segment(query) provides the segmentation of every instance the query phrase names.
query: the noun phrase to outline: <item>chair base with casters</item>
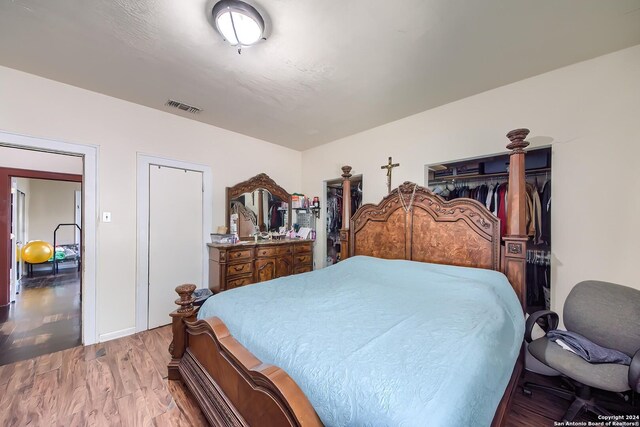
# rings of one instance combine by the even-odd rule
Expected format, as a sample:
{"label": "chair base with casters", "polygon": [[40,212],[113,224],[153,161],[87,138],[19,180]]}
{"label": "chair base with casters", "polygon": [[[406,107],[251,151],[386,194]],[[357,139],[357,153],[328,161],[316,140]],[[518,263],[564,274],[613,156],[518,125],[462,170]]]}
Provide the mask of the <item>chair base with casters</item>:
{"label": "chair base with casters", "polygon": [[572,381],[565,377],[560,377],[568,388],[557,387],[529,382],[525,382],[523,386],[523,394],[530,396],[536,391],[541,391],[571,402],[561,421],[572,421],[584,412],[588,412],[598,415],[607,416],[625,414],[636,414],[638,410],[633,410],[631,399],[629,395],[621,393],[613,393],[609,396],[600,393],[596,398],[591,387]]}
{"label": "chair base with casters", "polygon": [[[631,359],[630,365],[614,363],[591,363],[574,353],[564,349],[544,336],[533,341],[531,334],[535,324],[540,325],[545,332],[556,329],[559,323],[559,316],[554,311],[544,310],[532,314],[527,320],[525,332],[525,340],[528,344],[528,350],[533,357],[561,374],[568,388],[561,388],[525,382],[523,389],[524,395],[530,395],[535,390],[543,391],[572,402],[562,421],[572,421],[585,410],[598,415],[638,414],[638,409],[632,407],[635,400],[634,393],[640,392],[640,312],[640,290],[605,282],[588,281],[577,284],[572,290],[564,304],[564,321],[566,329],[582,336],[595,344],[624,353]],[[600,397],[599,389],[608,393]]]}

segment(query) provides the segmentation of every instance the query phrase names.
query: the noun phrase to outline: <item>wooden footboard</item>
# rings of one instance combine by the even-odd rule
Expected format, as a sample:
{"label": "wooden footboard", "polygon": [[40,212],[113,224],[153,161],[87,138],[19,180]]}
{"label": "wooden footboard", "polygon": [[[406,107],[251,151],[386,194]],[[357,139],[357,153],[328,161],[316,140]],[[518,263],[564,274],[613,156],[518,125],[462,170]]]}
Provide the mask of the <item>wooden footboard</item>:
{"label": "wooden footboard", "polygon": [[497,408],[492,422],[491,427],[501,427],[505,425],[512,398],[517,388],[520,379],[524,372],[523,371],[523,353],[521,352],[520,356],[517,360],[508,384],[501,400]]}
{"label": "wooden footboard", "polygon": [[263,426],[267,427],[296,426],[318,427],[322,424],[314,409],[302,391],[286,372],[280,368],[263,363],[233,338],[222,321],[216,317],[203,320],[195,320],[197,311],[192,305],[193,300],[190,296],[194,289],[195,285],[182,285],[175,289],[182,296],[177,302],[183,307],[172,313],[174,338],[170,349],[172,360],[169,365],[169,380],[183,380],[193,394],[208,421],[215,426]]}

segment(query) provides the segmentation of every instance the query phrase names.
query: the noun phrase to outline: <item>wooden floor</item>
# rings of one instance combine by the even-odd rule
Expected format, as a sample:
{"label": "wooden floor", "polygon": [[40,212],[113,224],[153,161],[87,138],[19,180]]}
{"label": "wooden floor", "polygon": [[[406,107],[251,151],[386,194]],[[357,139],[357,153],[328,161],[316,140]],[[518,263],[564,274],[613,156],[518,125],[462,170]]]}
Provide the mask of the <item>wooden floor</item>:
{"label": "wooden floor", "polygon": [[16,297],[16,302],[4,307],[0,307],[0,365],[3,365],[74,347],[81,344],[81,323],[80,276],[76,269],[62,270],[55,276],[46,271],[42,273],[35,272],[33,278],[25,278],[21,280],[21,291]]}
{"label": "wooden floor", "polygon": [[168,346],[171,332],[169,326],[96,345],[78,347],[0,367],[0,426],[110,426],[205,426],[206,422],[187,390],[178,383],[167,381]]}
{"label": "wooden floor", "polygon": [[[167,382],[168,346],[172,337],[169,326],[104,343],[85,347],[78,347],[0,367],[0,426],[206,426],[206,422],[189,392],[178,381]],[[525,397],[519,388],[515,395],[506,423],[507,427],[539,427],[554,426],[554,420],[560,420],[570,403],[536,391],[532,397]],[[527,373],[524,379],[552,385],[559,380]],[[590,416],[582,416],[575,421],[596,420]]]}
{"label": "wooden floor", "polygon": [[[532,396],[525,396],[522,392],[522,387],[518,387],[513,398],[508,419],[505,427],[540,427],[553,426],[554,422],[562,420],[562,418],[569,406],[570,402],[541,391],[534,391]],[[552,386],[561,386],[561,380],[557,377],[548,377],[528,372],[526,372],[524,379],[521,384],[525,381]],[[597,417],[589,413],[583,413],[574,420],[577,422],[583,421],[587,422],[589,421],[593,422],[597,421]]]}

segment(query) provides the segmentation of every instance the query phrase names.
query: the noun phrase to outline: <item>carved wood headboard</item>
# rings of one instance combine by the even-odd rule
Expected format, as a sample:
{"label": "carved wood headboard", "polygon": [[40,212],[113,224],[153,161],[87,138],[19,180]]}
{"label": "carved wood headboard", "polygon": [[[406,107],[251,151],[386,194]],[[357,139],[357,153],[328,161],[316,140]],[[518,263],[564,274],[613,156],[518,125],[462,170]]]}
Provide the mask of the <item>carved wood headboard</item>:
{"label": "carved wood headboard", "polygon": [[[507,147],[510,151],[510,161],[508,185],[506,234],[500,237],[499,220],[480,203],[469,199],[459,199],[448,202],[423,187],[417,187],[411,212],[405,214],[397,188],[377,205],[369,204],[362,206],[351,218],[350,211],[350,188],[351,166],[343,166],[343,220],[340,232],[341,256],[345,258],[354,255],[361,255],[491,269],[504,272],[525,309],[526,305],[526,262],[527,238],[525,229],[526,215],[525,149],[529,144],[525,139],[529,133],[528,129],[519,128],[511,131],[506,135],[510,142]],[[407,182],[399,187],[405,206],[409,203],[415,184]],[[505,245],[500,245],[501,237]]]}
{"label": "carved wood headboard", "polygon": [[[447,202],[427,189],[410,182],[406,182],[388,195],[377,205],[369,204],[362,206],[351,219],[350,228],[350,255],[366,255],[380,258],[409,260],[499,270],[500,266],[500,231],[499,220],[482,203],[469,199],[460,199]],[[415,187],[415,196],[410,209],[407,213],[404,208],[409,206]],[[402,195],[402,201],[399,196],[398,189]]]}

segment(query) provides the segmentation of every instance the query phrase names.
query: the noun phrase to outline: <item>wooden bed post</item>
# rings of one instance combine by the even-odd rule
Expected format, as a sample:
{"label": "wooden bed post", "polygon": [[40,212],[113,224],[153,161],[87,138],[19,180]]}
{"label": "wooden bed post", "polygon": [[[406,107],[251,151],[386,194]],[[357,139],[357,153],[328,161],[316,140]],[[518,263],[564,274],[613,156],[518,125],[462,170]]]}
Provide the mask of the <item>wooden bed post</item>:
{"label": "wooden bed post", "polygon": [[526,192],[525,169],[525,148],[530,144],[524,140],[529,133],[529,129],[518,129],[508,132],[507,136],[511,142],[507,147],[511,151],[510,156],[507,209],[507,215],[506,234],[503,238],[505,246],[503,265],[502,269],[519,296],[524,311],[526,307],[526,255],[528,238],[526,234]]}
{"label": "wooden bed post", "polygon": [[349,235],[351,212],[351,185],[350,180],[352,167],[346,165],[342,167],[343,174],[342,175],[343,180],[342,191],[343,202],[342,219],[342,227],[340,231],[341,250],[340,255],[342,261],[350,256],[349,251]]}
{"label": "wooden bed post", "polygon": [[168,378],[171,380],[177,380],[181,379],[179,371],[179,363],[187,347],[186,336],[186,329],[185,320],[195,320],[195,316],[196,310],[193,305],[195,299],[192,295],[196,288],[195,284],[184,284],[176,287],[175,290],[181,297],[174,302],[181,307],[171,313],[172,321],[172,326],[173,340],[168,348],[172,358],[168,366]]}

